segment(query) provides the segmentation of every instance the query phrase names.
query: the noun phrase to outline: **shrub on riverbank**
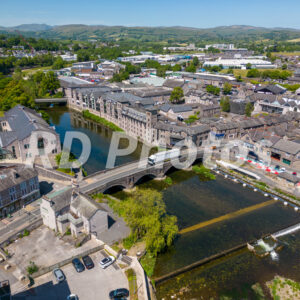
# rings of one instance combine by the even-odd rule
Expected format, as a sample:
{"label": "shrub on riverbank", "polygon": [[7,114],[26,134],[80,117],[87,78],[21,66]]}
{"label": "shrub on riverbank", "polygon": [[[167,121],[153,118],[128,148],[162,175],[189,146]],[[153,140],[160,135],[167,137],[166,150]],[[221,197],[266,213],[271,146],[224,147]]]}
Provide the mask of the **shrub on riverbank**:
{"label": "shrub on riverbank", "polygon": [[122,201],[113,200],[109,200],[109,204],[116,213],[123,217],[131,229],[131,233],[129,237],[125,239],[125,244],[129,245],[139,240],[143,239],[146,243],[146,250],[155,256],[160,252],[171,246],[178,232],[177,219],[175,216],[171,216],[166,213],[166,207],[162,198],[162,194],[154,190],[148,189],[142,190],[138,190],[132,193],[129,197]]}
{"label": "shrub on riverbank", "polygon": [[91,113],[87,110],[84,110],[82,113],[83,117],[91,120],[104,125],[105,126],[113,130],[114,131],[123,131],[123,130],[113,123],[108,121],[105,119],[101,117],[95,115]]}
{"label": "shrub on riverbank", "polygon": [[206,168],[202,165],[198,166],[199,165],[196,165],[192,167],[192,170],[199,176],[201,180],[215,180],[216,178],[214,174],[208,169]]}

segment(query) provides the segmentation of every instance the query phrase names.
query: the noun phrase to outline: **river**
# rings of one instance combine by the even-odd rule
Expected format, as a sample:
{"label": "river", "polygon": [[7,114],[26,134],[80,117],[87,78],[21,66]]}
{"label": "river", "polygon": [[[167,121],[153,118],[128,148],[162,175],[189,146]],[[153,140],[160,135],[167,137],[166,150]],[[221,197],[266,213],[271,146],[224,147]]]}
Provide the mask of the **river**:
{"label": "river", "polygon": [[[271,279],[277,274],[285,276],[300,281],[300,232],[280,238],[284,243],[284,247],[279,253],[279,260],[272,260],[270,256],[259,258],[247,250],[243,251],[232,257],[222,260],[217,263],[198,268],[162,283],[156,286],[158,299],[256,299],[251,285],[259,282],[263,286],[264,282]],[[300,214],[296,212],[290,207],[285,207],[281,202],[276,202],[259,209],[180,235],[176,240],[173,247],[166,252],[159,255],[156,264],[154,277],[158,277],[199,260],[248,241],[261,238],[263,235],[272,233],[296,223],[300,223]],[[216,180],[210,181],[202,181],[194,172],[177,171],[169,174],[173,182],[172,186],[166,187],[162,182],[151,181],[140,184],[142,188],[152,188],[161,191],[169,214],[177,215],[179,230],[203,222],[268,201],[261,193],[257,192],[217,175]],[[65,131],[79,131],[84,133],[92,140],[92,149],[90,157],[84,167],[89,174],[105,168],[112,133],[109,129],[89,121],[84,121],[79,113],[69,112],[66,108],[57,107],[47,111],[63,142]],[[117,159],[117,164],[122,164],[139,158],[140,148],[134,154]],[[79,155],[81,151],[81,143],[75,142],[71,150],[75,155]],[[119,192],[114,195],[122,198],[125,193]]]}

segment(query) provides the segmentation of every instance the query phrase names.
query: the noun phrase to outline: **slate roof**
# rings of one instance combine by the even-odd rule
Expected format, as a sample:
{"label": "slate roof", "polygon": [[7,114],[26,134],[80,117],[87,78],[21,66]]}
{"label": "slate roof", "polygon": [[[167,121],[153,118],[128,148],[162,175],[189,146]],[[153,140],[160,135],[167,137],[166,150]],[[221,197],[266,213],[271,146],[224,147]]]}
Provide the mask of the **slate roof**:
{"label": "slate roof", "polygon": [[53,210],[56,212],[58,212],[63,209],[69,206],[70,206],[71,199],[72,193],[72,189],[71,185],[60,190],[52,192],[43,197],[46,198],[44,199],[51,201]]}
{"label": "slate roof", "polygon": [[38,176],[38,174],[36,170],[31,168],[25,167],[16,167],[12,168],[8,168],[0,169],[0,191],[3,191],[7,189],[17,185],[21,183],[37,176]]}
{"label": "slate roof", "polygon": [[97,203],[93,202],[85,196],[82,194],[78,194],[73,201],[71,205],[77,211],[82,215],[88,219],[89,219],[99,210],[104,210],[103,208],[97,205]]}
{"label": "slate roof", "polygon": [[175,105],[165,104],[161,106],[160,109],[161,110],[165,112],[167,112],[171,110],[173,110],[174,113],[187,112],[191,111],[194,109],[190,106],[186,105]]}
{"label": "slate roof", "polygon": [[183,87],[184,83],[185,83],[184,80],[168,79],[164,82],[163,86],[165,87],[172,88],[172,89],[176,87]]}
{"label": "slate roof", "polygon": [[156,87],[157,88],[148,88],[132,90],[132,93],[135,95],[143,98],[148,97],[165,96],[171,95],[172,90],[170,89],[168,89]]}
{"label": "slate roof", "polygon": [[40,115],[33,110],[28,108],[21,105],[18,105],[6,112],[4,118],[9,124],[11,131],[9,132],[0,132],[0,146],[5,147],[15,140],[23,140],[31,135],[32,131],[38,131],[38,130],[51,132],[56,134],[55,130],[45,121],[43,119]]}
{"label": "slate roof", "polygon": [[290,154],[295,155],[300,152],[300,144],[296,143],[295,142],[281,139],[271,147],[276,150],[277,150]]}
{"label": "slate roof", "polygon": [[272,84],[270,85],[257,87],[255,91],[258,92],[266,90],[270,92],[275,95],[281,94],[285,92],[286,90],[285,88],[281,86],[276,84],[277,85],[272,85]]}

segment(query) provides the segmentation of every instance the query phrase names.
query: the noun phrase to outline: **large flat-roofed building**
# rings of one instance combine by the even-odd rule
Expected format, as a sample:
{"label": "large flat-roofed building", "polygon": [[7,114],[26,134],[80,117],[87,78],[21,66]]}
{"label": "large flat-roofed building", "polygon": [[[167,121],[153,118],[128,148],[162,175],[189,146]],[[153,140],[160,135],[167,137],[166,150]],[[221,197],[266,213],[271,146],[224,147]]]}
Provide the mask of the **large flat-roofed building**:
{"label": "large flat-roofed building", "polygon": [[36,170],[31,168],[25,167],[4,167],[0,168],[0,218],[6,217],[7,215],[12,213],[35,200],[40,197],[40,190],[39,185],[38,174]]}
{"label": "large flat-roofed building", "polygon": [[209,67],[218,66],[222,65],[225,69],[233,68],[246,69],[248,64],[252,64],[251,65],[252,68],[265,69],[273,69],[277,67],[277,66],[266,60],[253,58],[255,59],[248,58],[234,59],[224,59],[220,58],[214,61],[206,61],[203,66],[204,67]]}

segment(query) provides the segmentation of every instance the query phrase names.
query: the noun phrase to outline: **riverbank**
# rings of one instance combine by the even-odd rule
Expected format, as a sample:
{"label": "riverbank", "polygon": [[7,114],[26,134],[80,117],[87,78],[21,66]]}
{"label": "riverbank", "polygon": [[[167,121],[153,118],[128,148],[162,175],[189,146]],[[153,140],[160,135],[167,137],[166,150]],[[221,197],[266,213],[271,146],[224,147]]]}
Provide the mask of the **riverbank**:
{"label": "riverbank", "polygon": [[113,123],[103,118],[91,113],[87,110],[83,110],[85,111],[82,111],[82,116],[85,118],[93,121],[103,125],[109,128],[114,131],[124,132],[122,131],[125,131]]}

